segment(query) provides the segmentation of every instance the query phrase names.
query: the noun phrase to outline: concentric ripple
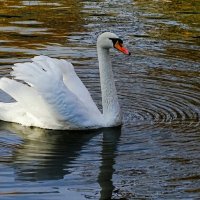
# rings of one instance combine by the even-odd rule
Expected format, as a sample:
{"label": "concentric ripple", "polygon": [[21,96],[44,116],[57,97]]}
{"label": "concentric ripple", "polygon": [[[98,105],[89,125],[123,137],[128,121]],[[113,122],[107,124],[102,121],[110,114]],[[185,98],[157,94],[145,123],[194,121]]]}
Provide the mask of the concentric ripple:
{"label": "concentric ripple", "polygon": [[123,108],[125,111],[124,119],[126,124],[131,124],[137,122],[158,123],[168,123],[183,122],[188,125],[192,123],[198,123],[200,111],[199,112],[200,104],[200,95],[198,87],[196,82],[189,81],[181,82],[177,77],[176,81],[169,80],[165,78],[148,75],[143,75],[136,73],[127,73],[127,78],[123,84],[119,83],[120,91],[120,97],[123,103]]}

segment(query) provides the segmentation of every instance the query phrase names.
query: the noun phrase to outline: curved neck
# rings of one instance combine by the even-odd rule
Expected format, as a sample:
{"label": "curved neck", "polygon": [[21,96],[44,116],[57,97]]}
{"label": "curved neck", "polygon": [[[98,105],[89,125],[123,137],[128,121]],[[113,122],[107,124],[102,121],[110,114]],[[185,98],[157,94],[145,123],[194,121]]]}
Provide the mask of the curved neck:
{"label": "curved neck", "polygon": [[109,54],[109,50],[99,47],[97,47],[98,57],[99,62],[100,80],[101,84],[102,100],[103,111],[103,115],[105,122],[105,126],[112,126],[121,124],[121,117],[120,106],[119,106],[117,94],[113,75],[111,61]]}

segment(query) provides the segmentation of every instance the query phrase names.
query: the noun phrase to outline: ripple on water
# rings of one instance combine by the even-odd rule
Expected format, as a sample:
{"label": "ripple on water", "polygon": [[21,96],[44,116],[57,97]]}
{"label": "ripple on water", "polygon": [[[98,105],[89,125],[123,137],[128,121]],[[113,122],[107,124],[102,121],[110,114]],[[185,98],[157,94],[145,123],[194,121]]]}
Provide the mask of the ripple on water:
{"label": "ripple on water", "polygon": [[[123,99],[123,108],[125,111],[124,119],[126,124],[130,124],[135,122],[133,121],[145,121],[151,123],[169,123],[185,121],[188,127],[190,123],[195,124],[199,119],[200,109],[199,111],[200,103],[200,99],[199,90],[194,81],[182,82],[182,80],[172,80],[160,77],[158,78],[154,76],[147,74],[142,76],[137,73],[129,73],[125,76],[123,86],[119,82],[120,93],[119,95],[120,99]],[[130,108],[131,107],[134,112],[129,112]]]}

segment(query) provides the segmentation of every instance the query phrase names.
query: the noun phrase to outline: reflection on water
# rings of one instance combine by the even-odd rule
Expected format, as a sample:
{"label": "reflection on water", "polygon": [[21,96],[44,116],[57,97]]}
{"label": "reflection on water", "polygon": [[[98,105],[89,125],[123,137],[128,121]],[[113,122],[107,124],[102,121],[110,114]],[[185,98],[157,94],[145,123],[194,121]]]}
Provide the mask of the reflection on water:
{"label": "reflection on water", "polygon": [[[101,110],[101,99],[98,68],[95,43],[98,34],[104,31],[113,31],[121,37],[132,52],[132,56],[126,57],[112,50],[113,70],[115,75],[118,94],[124,117],[122,129],[106,129],[90,132],[57,132],[38,129],[25,128],[18,125],[4,123],[0,123],[0,199],[64,199],[70,195],[70,199],[198,199],[200,190],[199,161],[200,121],[200,58],[199,37],[200,5],[199,1],[187,0],[136,0],[120,1],[100,0],[96,1],[46,0],[31,1],[15,0],[6,0],[1,2],[0,17],[0,70],[1,76],[8,76],[13,63],[27,61],[31,56],[42,54],[72,61],[77,72],[89,90]],[[11,102],[11,98],[0,92],[0,100]]]}
{"label": "reflection on water", "polygon": [[[61,179],[68,174],[68,166],[75,158],[79,156],[81,149],[94,135],[88,134],[84,134],[80,136],[80,133],[67,133],[48,131],[39,130],[35,129],[36,130],[28,130],[32,133],[30,134],[31,140],[25,138],[24,142],[20,146],[20,148],[13,152],[15,167],[16,180],[38,181],[45,180],[52,180],[56,179],[57,180]],[[27,131],[24,133],[27,134]],[[15,130],[12,131],[15,132]],[[34,137],[34,139],[31,138]]]}
{"label": "reflection on water", "polygon": [[[62,180],[70,181],[66,184],[73,188],[73,185],[82,183],[82,187],[85,185],[91,184],[96,181],[99,183],[101,189],[100,192],[100,199],[107,199],[111,198],[114,187],[112,181],[113,169],[117,146],[121,132],[121,128],[120,127],[97,130],[87,132],[79,131],[80,132],[72,131],[54,131],[35,128],[29,128],[20,126],[20,125],[8,123],[1,123],[1,129],[5,131],[6,130],[8,135],[16,135],[22,139],[16,144],[12,144],[12,146],[7,146],[8,141],[5,141],[5,146],[3,148],[8,150],[12,150],[11,156],[2,155],[1,162],[9,163],[12,163],[14,176],[16,182],[22,182],[26,181],[33,182],[44,182],[50,180]],[[12,184],[12,182],[3,181],[5,184],[3,188],[5,188],[7,184]],[[2,194],[9,195],[13,189],[5,193],[1,190]],[[96,174],[95,175],[91,174],[90,170],[95,170]],[[79,166],[83,162],[89,162],[84,164],[86,166]],[[92,181],[88,184],[84,179]],[[23,196],[23,191],[16,191],[22,193]],[[97,157],[93,157],[96,155],[100,155]],[[80,189],[79,186],[76,190]]]}
{"label": "reflection on water", "polygon": [[112,177],[114,172],[115,156],[116,156],[117,144],[119,140],[121,133],[121,128],[114,128],[110,129],[105,129],[103,132],[103,137],[102,150],[101,154],[102,158],[100,169],[100,172],[98,176],[98,182],[101,188],[100,199],[105,200],[103,199],[108,199],[112,197],[112,194],[114,187],[112,180]]}

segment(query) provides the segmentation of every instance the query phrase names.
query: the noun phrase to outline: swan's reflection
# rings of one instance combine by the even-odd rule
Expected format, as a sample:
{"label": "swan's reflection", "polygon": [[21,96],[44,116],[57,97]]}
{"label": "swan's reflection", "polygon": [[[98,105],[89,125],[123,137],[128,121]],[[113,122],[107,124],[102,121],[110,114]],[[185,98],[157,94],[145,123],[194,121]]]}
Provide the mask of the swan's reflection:
{"label": "swan's reflection", "polygon": [[115,161],[117,146],[121,133],[121,128],[117,127],[116,128],[112,128],[103,130],[103,140],[101,156],[102,158],[102,162],[100,168],[100,172],[98,177],[98,181],[100,185],[101,189],[101,191],[100,200],[104,200],[111,199],[113,190],[114,188],[112,180],[112,176],[114,172],[114,168],[113,167],[115,163]]}
{"label": "swan's reflection", "polygon": [[16,148],[13,153],[13,157],[12,161],[14,164],[15,176],[17,180],[24,181],[34,181],[57,180],[63,179],[63,177],[70,173],[70,171],[73,166],[71,163],[78,157],[79,157],[83,148],[87,148],[87,144],[92,140],[90,139],[97,137],[101,134],[103,134],[102,146],[102,150],[100,154],[101,158],[101,166],[99,167],[100,171],[98,177],[98,182],[101,188],[101,199],[107,199],[111,198],[113,189],[112,176],[114,171],[113,166],[115,162],[115,153],[117,146],[118,141],[121,133],[121,128],[111,128],[98,130],[88,131],[58,131],[46,130],[35,128],[29,128],[21,126],[16,124],[8,123],[0,123],[1,129],[7,130],[11,132],[17,133],[23,140],[22,144]]}

